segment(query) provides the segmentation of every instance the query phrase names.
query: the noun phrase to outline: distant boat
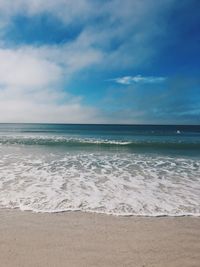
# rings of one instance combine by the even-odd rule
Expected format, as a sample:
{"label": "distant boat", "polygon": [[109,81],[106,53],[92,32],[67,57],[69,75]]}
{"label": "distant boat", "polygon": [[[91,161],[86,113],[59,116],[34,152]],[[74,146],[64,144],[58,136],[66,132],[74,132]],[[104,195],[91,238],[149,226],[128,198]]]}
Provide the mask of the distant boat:
{"label": "distant boat", "polygon": [[180,130],[177,130],[177,134],[180,134],[181,133]]}

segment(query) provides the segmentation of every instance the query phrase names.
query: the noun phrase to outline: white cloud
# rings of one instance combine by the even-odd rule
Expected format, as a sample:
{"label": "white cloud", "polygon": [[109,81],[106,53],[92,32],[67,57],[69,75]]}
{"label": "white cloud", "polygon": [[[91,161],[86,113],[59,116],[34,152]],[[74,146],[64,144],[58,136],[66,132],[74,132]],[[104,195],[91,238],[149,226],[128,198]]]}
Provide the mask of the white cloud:
{"label": "white cloud", "polygon": [[[48,90],[44,95],[43,93],[43,98],[38,94],[33,93],[28,95],[24,94],[20,94],[17,96],[13,97],[13,92],[7,89],[6,88],[6,92],[0,92],[0,121],[3,122],[47,122],[51,123],[55,122],[66,123],[94,123],[101,122],[98,112],[95,108],[85,106],[80,102],[74,103],[66,100],[64,104],[60,104],[55,101],[48,101],[49,95]],[[59,94],[55,96],[59,99]],[[38,104],[37,98],[40,102]]]}
{"label": "white cloud", "polygon": [[[14,0],[16,1],[10,0],[0,0],[0,10],[5,20],[7,17],[8,21],[10,17],[17,15],[23,15],[30,16],[39,15],[44,13],[52,15],[58,18],[64,23],[69,24],[76,20],[79,21],[81,20],[82,22],[91,18],[97,15],[101,8],[101,3],[98,4],[93,1],[85,0],[73,1],[75,0],[50,0],[46,1],[42,0]],[[98,9],[95,8],[98,6]]]}
{"label": "white cloud", "polygon": [[[48,89],[41,91],[33,91],[29,92],[14,88],[5,88],[0,90],[0,121],[3,122],[63,122],[71,123],[69,122],[79,123],[100,122],[100,116],[97,109],[90,107],[85,106],[81,103],[80,99],[63,93],[59,91],[55,93]],[[65,100],[62,100],[64,96]]]}
{"label": "white cloud", "polygon": [[133,83],[156,83],[163,82],[167,79],[166,77],[162,77],[148,76],[137,75],[135,76],[128,76],[120,77],[113,79],[111,79],[111,81],[115,81],[115,82],[120,84],[129,85]]}
{"label": "white cloud", "polygon": [[[3,37],[13,18],[18,15],[23,15],[31,17],[36,15],[47,14],[57,18],[63,25],[70,27],[73,23],[81,25],[82,31],[75,40],[68,40],[65,44],[55,45],[27,46],[23,45],[16,47],[7,48],[2,38],[0,42],[0,122],[106,122],[105,118],[96,108],[85,106],[80,96],[74,96],[67,93],[67,82],[73,79],[78,79],[80,72],[96,67],[101,71],[112,69],[136,68],[151,58],[155,52],[154,42],[156,36],[164,34],[161,16],[174,0],[163,0],[160,4],[154,0],[127,0],[123,1],[119,0],[104,1],[76,0],[47,0],[0,0],[0,15],[2,19],[0,23],[0,36]],[[115,83],[128,84],[134,82],[161,82],[164,77],[143,77],[138,75],[134,77],[123,77],[115,79]]]}
{"label": "white cloud", "polygon": [[38,87],[47,86],[53,83],[57,83],[61,79],[62,75],[62,69],[55,63],[51,61],[51,62],[44,58],[40,57],[34,53],[33,53],[32,49],[25,49],[21,48],[19,49],[0,49],[0,85],[6,86],[19,87]]}
{"label": "white cloud", "polygon": [[83,105],[81,96],[73,96],[63,90],[63,83],[67,76],[71,77],[73,73],[81,69],[90,65],[98,60],[98,54],[96,55],[94,51],[86,51],[84,55],[79,54],[81,62],[78,65],[78,58],[74,58],[72,50],[65,47],[59,49],[55,47],[47,47],[23,47],[15,49],[0,49],[0,122],[83,122],[87,123],[92,122],[100,122],[101,118],[99,112],[96,108],[90,107]]}
{"label": "white cloud", "polygon": [[[136,67],[145,62],[150,62],[149,60],[157,51],[157,44],[155,50],[155,41],[161,36],[165,35],[165,26],[163,22],[163,18],[165,13],[176,0],[163,0],[162,3],[154,0],[126,0],[122,2],[121,0],[102,1],[78,0],[50,0],[46,1],[42,0],[0,0],[0,14],[3,19],[5,25],[9,25],[9,21],[17,15],[24,15],[32,17],[36,15],[47,14],[57,18],[63,24],[70,27],[72,24],[80,25],[82,29],[80,36],[75,40],[74,44],[79,44],[80,50],[83,44],[88,50],[95,49],[104,54],[104,60],[100,66],[104,69],[107,65],[111,68],[125,68],[129,66]],[[0,27],[2,33],[4,27]],[[112,45],[117,43],[116,47]]]}

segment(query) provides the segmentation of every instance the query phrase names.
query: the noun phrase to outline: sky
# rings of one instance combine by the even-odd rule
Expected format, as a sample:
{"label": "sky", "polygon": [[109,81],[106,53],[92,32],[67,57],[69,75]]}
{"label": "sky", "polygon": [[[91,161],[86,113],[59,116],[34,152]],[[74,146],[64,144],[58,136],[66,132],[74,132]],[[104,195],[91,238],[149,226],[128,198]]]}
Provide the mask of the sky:
{"label": "sky", "polygon": [[200,0],[194,0],[64,0],[0,0],[0,122],[90,123],[143,124],[200,124]]}

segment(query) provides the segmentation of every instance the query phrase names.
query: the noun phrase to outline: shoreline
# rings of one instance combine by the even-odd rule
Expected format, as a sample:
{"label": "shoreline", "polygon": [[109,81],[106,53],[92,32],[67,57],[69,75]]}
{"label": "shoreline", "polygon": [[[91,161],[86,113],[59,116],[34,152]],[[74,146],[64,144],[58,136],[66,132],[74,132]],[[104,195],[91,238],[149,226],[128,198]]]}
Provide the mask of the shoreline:
{"label": "shoreline", "polygon": [[29,211],[25,211],[5,209],[0,209],[0,238],[1,266],[21,266],[73,266],[136,266],[146,267],[151,266],[167,266],[178,267],[199,266],[200,260],[200,218],[191,216],[171,217],[116,216],[101,214],[76,211],[77,212],[45,213],[36,213]]}
{"label": "shoreline", "polygon": [[155,215],[143,214],[123,214],[104,212],[89,210],[74,209],[64,210],[47,211],[39,210],[31,210],[25,209],[25,210],[18,208],[0,208],[0,214],[1,212],[1,211],[5,211],[12,212],[10,211],[23,212],[35,214],[57,214],[78,213],[89,214],[93,214],[117,217],[118,218],[163,218],[179,218],[183,217],[200,218],[200,213],[196,213],[176,214],[178,215],[172,214],[167,214],[163,213]]}

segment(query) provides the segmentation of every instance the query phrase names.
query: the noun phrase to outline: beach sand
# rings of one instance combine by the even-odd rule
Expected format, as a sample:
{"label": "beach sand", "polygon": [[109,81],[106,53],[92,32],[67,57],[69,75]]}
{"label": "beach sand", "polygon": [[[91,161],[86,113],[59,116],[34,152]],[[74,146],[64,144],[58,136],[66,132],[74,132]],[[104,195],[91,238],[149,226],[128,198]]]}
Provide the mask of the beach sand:
{"label": "beach sand", "polygon": [[23,212],[15,210],[0,210],[0,267],[17,266],[35,266],[53,266],[71,266],[102,266],[110,267],[115,266],[134,266],[143,267],[158,266],[179,267],[200,266],[200,218],[190,217],[183,217],[175,218],[165,217],[159,218],[137,217],[118,217],[98,214],[77,212],[71,212],[52,214],[43,214],[39,213]]}

